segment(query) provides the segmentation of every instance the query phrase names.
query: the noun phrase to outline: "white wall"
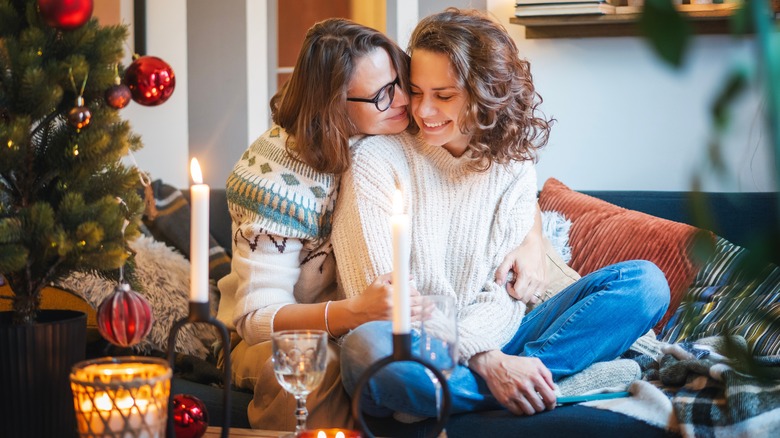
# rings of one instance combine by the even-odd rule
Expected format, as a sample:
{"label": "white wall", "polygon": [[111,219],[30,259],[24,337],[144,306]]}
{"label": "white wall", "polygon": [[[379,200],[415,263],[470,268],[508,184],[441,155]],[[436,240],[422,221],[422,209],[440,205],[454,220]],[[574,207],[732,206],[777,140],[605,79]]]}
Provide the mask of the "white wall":
{"label": "white wall", "polygon": [[[658,61],[642,39],[633,37],[531,40],[524,40],[522,26],[508,24],[514,8],[514,0],[487,0],[487,9],[504,24],[517,41],[522,55],[531,61],[535,82],[544,100],[543,111],[557,119],[549,145],[543,151],[538,168],[540,184],[551,175],[576,189],[689,190],[691,174],[705,165],[709,132],[709,104],[724,76],[735,63],[751,59],[752,42],[739,43],[726,36],[698,36],[691,48],[685,68],[677,72]],[[210,120],[187,120],[187,0],[147,1],[148,53],[165,59],[176,71],[177,89],[169,101],[157,107],[142,107],[133,102],[122,114],[143,138],[146,147],[135,156],[140,166],[158,178],[180,187],[188,185],[188,123],[203,124]],[[725,156],[729,174],[735,178],[710,178],[703,187],[707,190],[740,191],[769,191],[777,187],[759,109],[760,99],[755,94],[742,100],[735,110],[735,126],[726,140]],[[248,99],[246,135],[252,139],[267,126],[268,89],[261,85],[267,81],[267,30],[271,28],[266,11],[272,11],[270,0],[247,0],[247,64]],[[399,10],[398,24],[423,10],[424,0],[397,0],[399,4],[411,1],[419,1],[420,8]],[[231,165],[246,145],[230,145],[237,151],[225,151],[221,159]],[[405,41],[409,35],[401,35],[398,39]],[[217,177],[215,186],[224,186]]]}
{"label": "white wall", "polygon": [[[140,168],[151,174],[152,179],[161,179],[177,187],[184,187],[189,184],[188,139],[188,96],[187,51],[186,0],[148,0],[147,5],[147,46],[146,55],[157,56],[169,64],[174,71],[176,82],[174,93],[166,102],[158,106],[148,107],[133,102],[121,112],[122,118],[130,122],[134,132],[140,135],[145,147],[134,156]],[[122,0],[122,15],[128,22],[132,21],[132,0]],[[127,43],[132,44],[132,37]]]}
{"label": "white wall", "polygon": [[[735,42],[728,36],[697,36],[683,70],[675,70],[660,62],[643,39],[635,37],[525,40],[522,26],[508,23],[514,11],[514,0],[488,0],[488,10],[502,21],[518,43],[521,54],[531,62],[534,81],[544,100],[543,108],[546,114],[557,119],[550,142],[543,152],[538,167],[540,186],[547,177],[556,177],[575,189],[689,190],[692,173],[706,168],[708,139],[710,134],[709,105],[727,72],[739,62],[746,63],[752,55],[752,42]],[[735,107],[735,123],[724,143],[729,177],[716,177],[710,172],[704,188],[711,191],[772,191],[775,187],[768,146],[756,92]]]}
{"label": "white wall", "polygon": [[246,0],[224,0],[217,2],[210,0],[189,0],[187,7],[187,23],[189,28],[199,30],[188,35],[189,103],[189,119],[196,122],[189,125],[189,153],[191,157],[197,157],[204,171],[204,181],[214,187],[224,186],[233,165],[248,144],[247,112],[249,96],[247,84],[248,61],[247,42]]}

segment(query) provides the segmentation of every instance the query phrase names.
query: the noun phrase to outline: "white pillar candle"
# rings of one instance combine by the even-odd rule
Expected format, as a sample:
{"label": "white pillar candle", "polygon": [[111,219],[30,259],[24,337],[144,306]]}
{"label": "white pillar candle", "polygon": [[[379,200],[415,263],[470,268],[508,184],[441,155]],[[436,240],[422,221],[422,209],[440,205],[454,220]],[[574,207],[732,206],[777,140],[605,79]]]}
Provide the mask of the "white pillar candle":
{"label": "white pillar candle", "polygon": [[200,167],[196,158],[191,161],[191,173],[194,184],[190,189],[191,203],[191,226],[190,259],[191,264],[190,279],[190,302],[205,303],[209,302],[209,285],[208,280],[209,260],[209,186],[204,184]]}
{"label": "white pillar candle", "polygon": [[394,334],[409,334],[411,321],[409,281],[410,263],[410,223],[409,216],[404,213],[402,192],[396,189],[393,199],[393,213],[391,220],[393,255],[393,271],[392,275],[393,289],[393,324],[392,329]]}

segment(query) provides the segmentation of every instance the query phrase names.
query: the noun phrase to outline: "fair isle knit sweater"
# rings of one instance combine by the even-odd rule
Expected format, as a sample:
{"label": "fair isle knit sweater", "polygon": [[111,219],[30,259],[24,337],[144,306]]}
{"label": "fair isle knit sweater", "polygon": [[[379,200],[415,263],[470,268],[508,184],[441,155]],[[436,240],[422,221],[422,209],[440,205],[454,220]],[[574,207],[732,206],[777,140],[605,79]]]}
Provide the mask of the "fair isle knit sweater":
{"label": "fair isle knit sweater", "polygon": [[250,344],[270,340],[274,316],[279,309],[287,304],[319,302],[335,298],[335,269],[329,237],[333,211],[338,185],[338,176],[321,173],[290,156],[285,147],[289,135],[280,127],[274,126],[258,138],[244,153],[235,166],[226,183],[226,191],[232,222],[233,254],[230,273],[218,282],[221,295],[217,317]]}
{"label": "fair isle knit sweater", "polygon": [[393,193],[397,186],[403,191],[406,211],[411,217],[411,275],[418,290],[424,295],[448,295],[456,298],[459,320],[460,360],[464,362],[477,353],[501,348],[517,331],[525,312],[525,304],[510,297],[504,288],[494,282],[495,271],[507,253],[521,243],[533,225],[537,192],[535,168],[531,162],[513,162],[507,165],[494,165],[486,172],[476,172],[467,168],[467,159],[454,157],[441,147],[424,144],[406,133],[397,135],[366,137],[354,146],[352,168],[342,176],[338,205],[334,217],[332,239],[340,284],[347,298],[358,294],[378,275],[392,271],[392,241],[390,231]]}

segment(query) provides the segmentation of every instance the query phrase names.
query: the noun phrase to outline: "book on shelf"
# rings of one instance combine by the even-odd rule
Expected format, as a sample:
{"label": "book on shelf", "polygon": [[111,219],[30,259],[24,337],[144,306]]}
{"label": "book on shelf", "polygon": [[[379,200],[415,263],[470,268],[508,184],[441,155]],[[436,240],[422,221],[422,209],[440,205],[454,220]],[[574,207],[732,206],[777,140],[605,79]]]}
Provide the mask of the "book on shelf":
{"label": "book on shelf", "polygon": [[553,16],[560,15],[603,15],[615,13],[615,6],[606,3],[602,1],[581,2],[573,3],[557,3],[530,5],[516,5],[515,14],[516,17]]}
{"label": "book on shelf", "polygon": [[[723,10],[735,10],[740,7],[740,3],[732,2],[728,2],[726,3],[694,4],[675,4],[674,7],[679,11],[684,13],[689,12],[716,11]],[[641,14],[644,6],[617,6],[615,10],[615,14]]]}
{"label": "book on shelf", "polygon": [[535,6],[539,5],[560,4],[583,3],[604,3],[616,6],[624,5],[626,2],[626,0],[516,0],[515,6]]}

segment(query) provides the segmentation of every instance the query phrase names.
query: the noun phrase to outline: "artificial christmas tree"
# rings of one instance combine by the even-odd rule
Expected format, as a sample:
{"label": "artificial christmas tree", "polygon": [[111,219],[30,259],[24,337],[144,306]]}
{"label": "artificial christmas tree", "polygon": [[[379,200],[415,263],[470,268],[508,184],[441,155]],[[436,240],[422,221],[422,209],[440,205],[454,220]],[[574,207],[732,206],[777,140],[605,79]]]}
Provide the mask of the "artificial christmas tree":
{"label": "artificial christmas tree", "polygon": [[116,85],[127,29],[122,26],[100,26],[91,16],[92,0],[0,0],[0,272],[12,289],[12,312],[0,312],[0,387],[6,388],[0,400],[0,422],[5,435],[33,437],[74,436],[75,418],[68,376],[72,365],[85,357],[86,316],[75,312],[39,311],[42,288],[73,271],[93,271],[106,273],[123,265],[128,257],[127,240],[136,237],[143,204],[137,193],[138,170],[124,166],[121,161],[128,151],[141,148],[140,138],[132,134],[128,123],[120,119],[117,107],[103,100],[107,90]]}
{"label": "artificial christmas tree", "polygon": [[[117,107],[105,101],[106,91],[115,86],[127,32],[125,26],[101,26],[94,18],[75,28],[50,27],[50,18],[42,15],[41,0],[0,0],[0,273],[6,278],[13,292],[14,323],[31,324],[35,322],[42,288],[72,271],[110,271],[122,266],[128,256],[126,241],[136,237],[143,204],[137,193],[139,177],[136,169],[123,165],[121,160],[129,151],[141,148],[140,138],[132,133],[129,124],[121,119]],[[57,1],[49,0],[47,6]]]}

